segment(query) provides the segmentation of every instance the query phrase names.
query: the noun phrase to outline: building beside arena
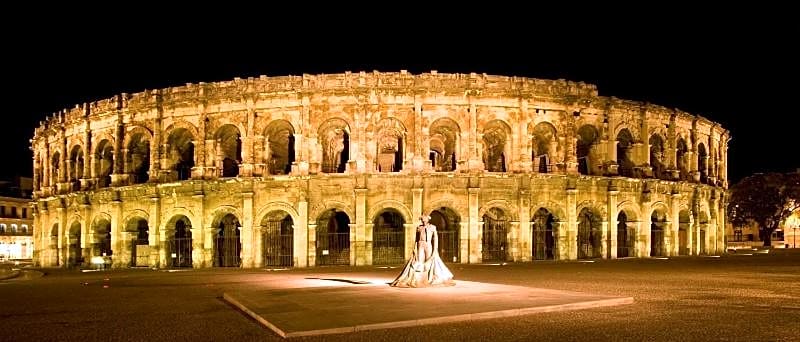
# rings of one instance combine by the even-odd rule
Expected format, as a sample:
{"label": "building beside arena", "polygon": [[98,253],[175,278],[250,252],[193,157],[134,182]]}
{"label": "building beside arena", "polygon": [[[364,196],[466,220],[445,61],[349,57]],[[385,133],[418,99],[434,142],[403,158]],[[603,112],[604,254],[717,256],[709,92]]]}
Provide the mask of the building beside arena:
{"label": "building beside arena", "polygon": [[398,264],[410,256],[418,215],[425,213],[438,228],[440,255],[448,262],[466,263],[718,254],[724,252],[728,131],[704,118],[671,108],[599,95],[595,85],[576,82],[475,74],[401,73],[372,72],[237,79],[228,82],[202,83],[121,95],[57,112],[37,127],[33,138],[35,261],[42,266],[77,266],[95,256],[108,256],[114,267],[241,267]]}

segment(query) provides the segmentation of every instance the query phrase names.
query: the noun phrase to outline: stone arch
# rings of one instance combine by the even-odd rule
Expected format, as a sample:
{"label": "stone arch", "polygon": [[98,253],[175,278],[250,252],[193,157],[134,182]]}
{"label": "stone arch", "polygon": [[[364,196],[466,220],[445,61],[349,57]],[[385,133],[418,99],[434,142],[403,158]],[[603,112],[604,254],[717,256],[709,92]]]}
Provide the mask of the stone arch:
{"label": "stone arch", "polygon": [[576,155],[578,162],[578,170],[581,174],[590,175],[597,175],[601,174],[600,168],[602,161],[599,155],[598,148],[600,140],[600,134],[597,128],[591,124],[584,124],[577,129],[576,136],[577,140],[576,145]]}
{"label": "stone arch", "polygon": [[680,136],[676,139],[676,166],[679,172],[679,180],[690,180],[689,167],[689,159],[687,155],[689,151],[688,145],[684,137]]}
{"label": "stone arch", "polygon": [[[327,200],[328,201],[323,201],[316,205],[313,210],[310,210],[309,215],[309,222],[311,223],[320,224],[316,220],[326,211],[334,209],[344,212],[351,220],[356,219],[353,210],[348,205],[344,203],[339,201]],[[315,221],[310,221],[313,219]]]}
{"label": "stone arch", "polygon": [[624,127],[616,134],[615,139],[617,142],[617,158],[618,170],[620,176],[629,177],[633,177],[635,164],[633,159],[634,147],[633,145],[635,141],[633,136],[628,128]]}
{"label": "stone arch", "polygon": [[220,267],[237,267],[241,266],[241,249],[242,245],[241,238],[241,223],[240,216],[236,214],[236,209],[232,210],[228,207],[222,207],[215,210],[216,214],[212,222],[212,227],[216,229],[216,233],[214,236],[214,257],[213,266]]}
{"label": "stone arch", "polygon": [[[508,236],[510,229],[510,221],[512,221],[509,211],[500,205],[491,205],[490,201],[480,212],[479,216],[483,224],[482,232],[481,249],[483,261],[505,261],[508,257]],[[501,204],[500,201],[493,201],[497,204]]]}
{"label": "stone arch", "polygon": [[214,138],[217,150],[220,155],[221,160],[217,160],[219,170],[217,174],[221,177],[236,177],[239,173],[239,166],[242,161],[242,141],[243,135],[237,124],[226,123],[217,128],[214,134]]}
{"label": "stone arch", "polygon": [[57,150],[51,154],[50,163],[51,170],[50,181],[52,186],[59,181],[59,176],[62,171],[63,173],[63,167],[61,164],[61,153]]}
{"label": "stone arch", "polygon": [[[236,130],[240,135],[243,138],[248,136],[248,131],[246,126],[241,122],[237,122],[229,118],[229,116],[222,116],[216,117],[213,120],[209,118],[210,122],[206,127],[209,138],[218,139],[220,135],[221,131],[225,126],[230,126]],[[225,129],[230,131],[230,128]]]}
{"label": "stone arch", "polygon": [[[590,210],[596,215],[601,218],[601,221],[606,221],[607,214],[606,205],[602,203],[592,200],[584,200],[577,204],[576,208],[576,212],[581,212],[581,210],[585,208]],[[624,201],[620,203],[625,203]]]}
{"label": "stone arch", "polygon": [[499,208],[503,211],[510,221],[518,221],[517,216],[518,212],[516,206],[509,202],[510,201],[497,199],[485,202],[483,206],[480,207],[478,217],[483,217],[487,212],[493,208]]}
{"label": "stone arch", "polygon": [[167,131],[166,137],[167,149],[165,157],[168,161],[167,167],[174,172],[170,180],[188,180],[191,176],[191,170],[195,165],[195,144],[194,142],[197,137],[191,130],[185,127],[176,127]]}
{"label": "stone arch", "polygon": [[133,210],[127,211],[122,222],[126,223],[135,218],[141,218],[145,220],[149,220],[149,214],[147,211],[139,209],[135,209]]}
{"label": "stone arch", "polygon": [[698,145],[697,162],[697,166],[700,176],[700,183],[706,183],[708,179],[708,174],[707,170],[708,166],[708,154],[705,146],[703,142],[699,142]]}
{"label": "stone arch", "polygon": [[670,222],[669,207],[662,202],[657,202],[651,205],[650,230],[651,239],[650,240],[650,256],[665,256],[669,253],[666,249],[666,240]]}
{"label": "stone arch", "polygon": [[499,119],[495,119],[488,122],[483,126],[482,135],[483,151],[482,155],[485,170],[491,172],[506,172],[509,167],[509,163],[511,159],[511,151],[513,150],[512,135],[512,131],[510,127],[504,120]]}
{"label": "stone arch", "polygon": [[132,178],[132,183],[136,184],[140,184],[149,180],[149,171],[151,162],[150,158],[152,135],[146,128],[139,126],[128,132],[125,139],[125,147],[127,150],[125,170]]}
{"label": "stone arch", "polygon": [[672,212],[671,214],[670,206],[665,203],[661,201],[656,201],[650,205],[650,211],[652,215],[652,212],[657,210],[663,212],[663,213],[666,217],[666,222],[671,222],[670,218],[672,217]]}
{"label": "stone arch", "polygon": [[68,181],[73,183],[77,182],[84,177],[85,160],[85,156],[83,146],[80,144],[75,144],[70,148],[69,159]]}
{"label": "stone arch", "polygon": [[375,126],[374,139],[376,142],[376,162],[375,169],[379,172],[398,172],[402,170],[404,162],[404,152],[407,147],[407,130],[401,121],[393,117],[386,117],[379,120]]}
{"label": "stone arch", "polygon": [[184,120],[180,119],[176,120],[168,126],[162,131],[165,133],[164,136],[169,137],[175,130],[184,129],[194,138],[192,139],[198,139],[199,135],[198,129],[191,123]]}
{"label": "stone arch", "polygon": [[642,216],[640,212],[639,207],[635,202],[631,201],[625,201],[618,203],[617,208],[619,212],[625,212],[626,217],[628,222],[639,222]]}
{"label": "stone arch", "polygon": [[601,257],[602,222],[605,221],[604,216],[595,208],[591,206],[584,206],[578,208],[577,222],[578,230],[577,235],[578,259],[596,258]]}
{"label": "stone arch", "polygon": [[111,175],[114,170],[114,160],[118,157],[114,147],[113,139],[101,139],[95,147],[94,154],[94,177],[97,178],[97,186],[100,188],[111,186]]}
{"label": "stone arch", "polygon": [[[198,222],[198,218],[189,210],[183,207],[174,207],[176,208],[171,208],[161,217],[167,217],[171,219],[169,220],[163,220],[160,229],[166,231],[172,230],[169,225],[169,221],[173,219],[180,216],[185,216],[189,222],[191,226],[195,226],[196,222]],[[172,224],[174,227],[174,222]],[[201,226],[197,228],[202,228]]]}
{"label": "stone arch", "polygon": [[382,211],[386,209],[393,209],[400,213],[406,223],[411,223],[415,222],[415,218],[410,209],[400,201],[390,199],[386,199],[378,202],[370,206],[369,211],[367,215],[367,219],[373,219]]}
{"label": "stone arch", "polygon": [[84,233],[82,225],[79,220],[73,220],[69,227],[66,231],[65,242],[67,246],[67,258],[66,265],[70,266],[74,266],[79,264],[83,261],[81,240]]}
{"label": "stone arch", "polygon": [[378,210],[372,215],[367,217],[372,227],[372,265],[391,264],[401,264],[405,261],[406,229],[406,224],[413,222],[406,219],[407,214],[401,213],[399,209],[391,206],[384,206],[382,209]]}
{"label": "stone arch", "polygon": [[234,215],[238,219],[243,217],[240,210],[234,206],[228,205],[221,205],[211,211],[205,222],[211,222],[210,227],[217,227],[220,223],[220,222],[226,215],[230,214]]}
{"label": "stone arch", "polygon": [[678,255],[689,255],[691,252],[689,241],[689,237],[692,231],[691,227],[693,223],[693,219],[692,214],[688,207],[682,205],[679,209],[678,236]]}
{"label": "stone arch", "polygon": [[555,246],[559,236],[558,229],[561,219],[557,218],[553,213],[545,207],[539,207],[534,209],[531,215],[532,231],[532,260],[552,260],[556,258],[556,250]]}
{"label": "stone arch", "polygon": [[319,212],[314,219],[316,223],[316,256],[317,264],[322,265],[347,265],[351,263],[350,238],[352,233],[351,226],[354,221],[355,217],[344,211],[333,208],[328,208],[323,211]]}
{"label": "stone arch", "polygon": [[650,148],[649,155],[649,163],[652,169],[652,176],[659,179],[667,179],[666,170],[667,166],[665,157],[666,147],[666,141],[662,135],[656,132],[650,136],[649,141]]}
{"label": "stone arch", "polygon": [[528,132],[531,142],[531,157],[533,162],[534,172],[549,173],[553,171],[552,167],[558,144],[557,128],[551,123],[547,121],[541,121],[531,128],[532,122],[528,127]]}
{"label": "stone arch", "polygon": [[432,198],[426,203],[428,203],[423,209],[423,213],[429,213],[440,208],[448,208],[454,212],[459,217],[464,217],[463,213],[468,213],[468,209],[465,205],[460,205],[459,201],[453,198],[448,196],[449,197],[440,197]]}
{"label": "stone arch", "polygon": [[630,135],[632,141],[639,141],[638,137],[638,133],[639,133],[636,127],[624,122],[619,124],[614,128],[612,137],[618,137],[620,133],[624,130],[627,130]]}
{"label": "stone arch", "polygon": [[350,125],[346,120],[338,117],[326,119],[319,127],[317,135],[322,149],[322,172],[327,173],[343,173],[346,169],[346,165],[350,158],[350,133],[351,135]]}
{"label": "stone arch", "polygon": [[448,117],[440,117],[432,122],[429,129],[429,157],[432,161],[434,171],[441,172],[451,172],[456,170],[457,160],[461,155],[461,129],[457,122]]}
{"label": "stone arch", "polygon": [[106,213],[102,212],[95,215],[91,225],[91,232],[94,236],[92,249],[93,249],[92,256],[111,256],[113,252],[111,244],[111,236],[113,228],[111,224],[111,216]]}
{"label": "stone arch", "polygon": [[172,210],[173,213],[168,220],[164,220],[164,230],[166,239],[164,248],[170,259],[166,264],[172,267],[192,267],[193,263],[192,256],[193,238],[204,239],[203,236],[197,237],[192,236],[192,228],[194,225],[191,216],[185,215],[189,212],[183,208],[175,208],[176,210]]}
{"label": "stone arch", "polygon": [[286,202],[274,201],[276,202],[270,202],[260,208],[256,213],[255,218],[262,218],[266,215],[273,211],[283,211],[290,215],[295,225],[299,220],[300,216],[296,209],[290,204]]}
{"label": "stone arch", "polygon": [[261,218],[259,222],[260,229],[258,238],[263,240],[261,252],[264,266],[283,266],[290,267],[294,265],[294,234],[296,221],[293,219],[292,214],[282,208],[275,207],[275,209],[265,211],[263,215],[255,216]]}
{"label": "stone arch", "polygon": [[147,138],[147,140],[152,141],[153,135],[151,130],[145,126],[137,125],[132,126],[128,126],[125,135],[123,142],[123,146],[129,146],[133,137],[137,135],[141,135]]}
{"label": "stone arch", "polygon": [[531,206],[531,218],[535,214],[538,209],[543,208],[553,215],[557,222],[566,222],[566,213],[562,205],[556,202],[552,201],[542,201],[535,204]]}
{"label": "stone arch", "polygon": [[290,173],[292,164],[295,160],[296,156],[295,141],[295,129],[291,122],[283,119],[276,119],[271,121],[264,129],[264,149],[265,161],[267,165],[268,173],[273,175]]}

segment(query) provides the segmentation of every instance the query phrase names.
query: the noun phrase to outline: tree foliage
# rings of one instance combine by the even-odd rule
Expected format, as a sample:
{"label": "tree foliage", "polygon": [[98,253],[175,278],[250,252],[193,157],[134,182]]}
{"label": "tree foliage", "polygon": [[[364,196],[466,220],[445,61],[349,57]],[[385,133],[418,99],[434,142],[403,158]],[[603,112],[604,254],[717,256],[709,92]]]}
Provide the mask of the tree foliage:
{"label": "tree foliage", "polygon": [[771,234],[796,210],[800,209],[800,173],[783,174],[779,173],[767,173],[765,174],[755,174],[744,179],[731,188],[731,196],[728,208],[728,216],[733,226],[739,226],[754,222],[759,225],[759,230],[763,232],[764,246],[771,245]]}

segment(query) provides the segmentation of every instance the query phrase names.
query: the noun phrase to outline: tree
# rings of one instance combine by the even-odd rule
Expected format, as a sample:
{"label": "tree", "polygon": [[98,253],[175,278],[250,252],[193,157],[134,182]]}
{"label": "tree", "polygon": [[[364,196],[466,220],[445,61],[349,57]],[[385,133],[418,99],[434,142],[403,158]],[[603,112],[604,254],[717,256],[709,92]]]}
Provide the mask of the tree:
{"label": "tree", "polygon": [[795,172],[786,174],[777,173],[755,174],[744,179],[731,188],[731,196],[728,208],[728,215],[733,225],[742,225],[754,222],[758,224],[761,237],[765,246],[771,246],[771,234],[796,210],[800,209],[800,173]]}

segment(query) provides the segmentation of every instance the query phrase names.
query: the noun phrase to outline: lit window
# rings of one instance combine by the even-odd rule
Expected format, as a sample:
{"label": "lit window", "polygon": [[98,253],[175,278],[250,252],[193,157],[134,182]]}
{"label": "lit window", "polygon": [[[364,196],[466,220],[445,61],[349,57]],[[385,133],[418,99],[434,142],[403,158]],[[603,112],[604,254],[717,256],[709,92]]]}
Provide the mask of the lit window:
{"label": "lit window", "polygon": [[22,224],[24,225],[21,225],[21,232],[23,233],[27,233],[28,227],[26,224]]}
{"label": "lit window", "polygon": [[15,224],[11,224],[11,231],[12,233],[16,233],[17,231],[17,225]]}

